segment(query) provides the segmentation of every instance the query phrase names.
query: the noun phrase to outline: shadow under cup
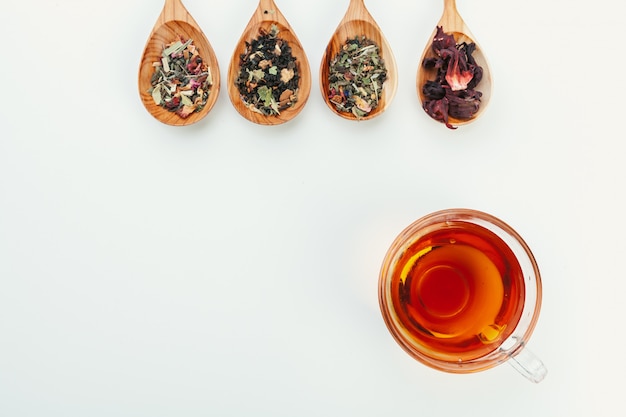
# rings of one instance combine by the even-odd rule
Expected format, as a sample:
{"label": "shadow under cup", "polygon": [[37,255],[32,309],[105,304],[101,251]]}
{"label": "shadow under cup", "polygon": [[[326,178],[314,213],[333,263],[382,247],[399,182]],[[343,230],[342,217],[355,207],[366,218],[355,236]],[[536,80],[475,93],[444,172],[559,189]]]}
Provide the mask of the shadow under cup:
{"label": "shadow under cup", "polygon": [[540,273],[534,257],[526,243],[510,226],[492,215],[469,209],[448,209],[426,215],[409,226],[394,240],[385,257],[379,277],[379,301],[384,320],[393,337],[408,354],[422,363],[438,370],[455,373],[466,373],[484,370],[507,361],[532,382],[540,382],[547,372],[543,363],[524,347],[530,337],[538,319],[542,294]]}

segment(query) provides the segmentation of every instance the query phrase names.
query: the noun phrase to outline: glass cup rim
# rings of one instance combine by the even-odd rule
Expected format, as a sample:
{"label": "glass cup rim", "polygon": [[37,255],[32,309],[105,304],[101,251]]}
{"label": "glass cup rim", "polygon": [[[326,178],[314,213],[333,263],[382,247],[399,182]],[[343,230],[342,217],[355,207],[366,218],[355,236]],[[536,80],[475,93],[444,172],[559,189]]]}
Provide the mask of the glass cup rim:
{"label": "glass cup rim", "polygon": [[[411,357],[432,368],[453,373],[464,373],[480,371],[493,367],[516,355],[526,344],[535,328],[540,313],[542,297],[542,285],[540,272],[535,258],[530,248],[518,232],[496,216],[479,210],[463,208],[450,208],[429,213],[416,220],[408,226],[395,238],[384,257],[379,276],[379,304],[385,324],[395,340]],[[465,221],[485,227],[503,239],[515,255],[521,267],[524,276],[525,292],[522,314],[512,333],[505,339],[501,341],[496,349],[485,355],[474,359],[463,361],[445,360],[428,355],[402,326],[394,312],[391,300],[390,279],[399,253],[412,242],[419,238],[420,232],[429,226],[448,221]]]}

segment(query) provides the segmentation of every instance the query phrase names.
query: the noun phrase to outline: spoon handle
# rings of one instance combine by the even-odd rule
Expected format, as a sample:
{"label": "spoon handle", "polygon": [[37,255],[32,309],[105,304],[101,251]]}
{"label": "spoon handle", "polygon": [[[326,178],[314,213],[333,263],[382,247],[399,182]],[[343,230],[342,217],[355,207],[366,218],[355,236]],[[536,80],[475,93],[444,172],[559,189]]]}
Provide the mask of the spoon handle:
{"label": "spoon handle", "polygon": [[449,12],[456,13],[456,0],[444,0],[444,10],[448,11]]}
{"label": "spoon handle", "polygon": [[344,16],[344,21],[361,19],[370,20],[371,18],[366,7],[365,8],[364,0],[350,0],[349,6]]}
{"label": "spoon handle", "polygon": [[282,22],[285,20],[280,11],[273,0],[260,0],[258,7],[256,11],[258,21],[278,21]]}
{"label": "spoon handle", "polygon": [[190,15],[188,11],[183,4],[181,0],[165,0],[165,3],[162,12],[160,16],[160,23],[164,23],[170,21],[179,20],[186,21],[189,19]]}
{"label": "spoon handle", "polygon": [[444,31],[449,32],[457,32],[462,33],[468,36],[473,37],[473,36],[458,11],[456,7],[456,0],[444,0],[444,10],[438,25],[443,27]]}

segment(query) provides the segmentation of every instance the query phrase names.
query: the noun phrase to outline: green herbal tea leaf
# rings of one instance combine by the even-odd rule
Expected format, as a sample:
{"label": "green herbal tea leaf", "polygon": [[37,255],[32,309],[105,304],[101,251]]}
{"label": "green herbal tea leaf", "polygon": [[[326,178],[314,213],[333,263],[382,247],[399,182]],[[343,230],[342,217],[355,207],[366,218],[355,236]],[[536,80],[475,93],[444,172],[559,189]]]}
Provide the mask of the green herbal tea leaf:
{"label": "green herbal tea leaf", "polygon": [[177,41],[172,44],[163,50],[162,56],[168,56],[180,53],[190,45],[192,41],[191,38],[184,43],[180,42],[182,41]]}
{"label": "green herbal tea leaf", "polygon": [[346,41],[337,55],[331,59],[329,71],[329,85],[328,98],[339,112],[351,113],[359,119],[367,115],[378,106],[382,94],[383,86],[387,76],[387,72],[384,61],[380,56],[378,45],[371,40],[361,36]]}
{"label": "green herbal tea leaf", "polygon": [[208,63],[203,60],[198,49],[193,44],[193,39],[184,40],[180,39],[164,46],[160,61],[153,63],[154,71],[151,80],[152,89],[150,93],[155,103],[169,111],[175,113],[182,118],[186,118],[191,114],[199,111],[205,107],[213,84]]}
{"label": "green herbal tea leaf", "polygon": [[251,81],[259,81],[265,78],[265,72],[261,69],[255,69],[257,70],[247,71],[249,72],[249,76],[248,80]]}
{"label": "green herbal tea leaf", "polygon": [[269,87],[265,86],[263,86],[258,89],[258,94],[260,99],[264,102],[266,106],[269,106],[272,100],[272,91]]}
{"label": "green herbal tea leaf", "polygon": [[181,102],[184,106],[189,106],[193,105],[193,103],[190,98],[186,95],[181,94],[180,96]]}
{"label": "green herbal tea leaf", "polygon": [[157,87],[152,90],[152,97],[156,105],[161,105],[162,99],[160,88]]}

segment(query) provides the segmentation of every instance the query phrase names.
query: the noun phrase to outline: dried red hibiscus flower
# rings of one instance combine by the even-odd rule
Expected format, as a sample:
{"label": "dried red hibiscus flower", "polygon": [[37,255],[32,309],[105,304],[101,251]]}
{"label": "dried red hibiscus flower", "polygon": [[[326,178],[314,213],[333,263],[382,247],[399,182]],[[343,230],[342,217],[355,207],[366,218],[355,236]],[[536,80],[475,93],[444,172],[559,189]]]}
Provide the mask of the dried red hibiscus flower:
{"label": "dried red hibiscus flower", "polygon": [[423,108],[433,119],[444,123],[448,128],[455,129],[456,127],[449,123],[449,117],[464,120],[470,119],[479,110],[482,93],[475,89],[483,77],[483,69],[476,62],[472,55],[476,48],[476,44],[463,42],[458,45],[453,36],[445,33],[439,25],[431,46],[435,56],[424,59],[422,64],[424,68],[436,70],[436,78],[425,83],[422,88],[422,92],[425,97]]}

